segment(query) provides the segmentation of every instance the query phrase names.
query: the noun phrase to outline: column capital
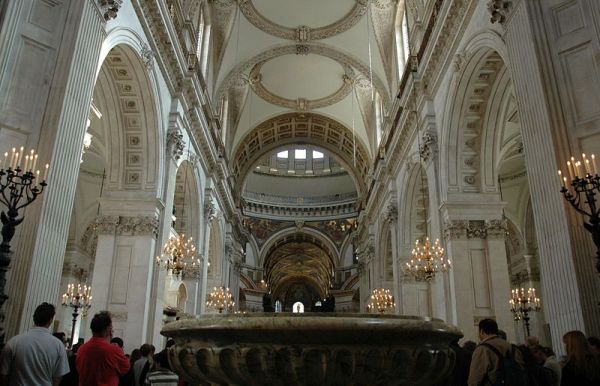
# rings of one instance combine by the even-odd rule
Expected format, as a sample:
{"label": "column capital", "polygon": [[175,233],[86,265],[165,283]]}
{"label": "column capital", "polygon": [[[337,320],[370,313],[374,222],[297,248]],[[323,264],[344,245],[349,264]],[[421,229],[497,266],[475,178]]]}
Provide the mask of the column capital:
{"label": "column capital", "polygon": [[185,148],[185,144],[181,130],[177,127],[172,127],[168,129],[167,136],[167,153],[172,159],[176,161],[180,159],[183,154]]}
{"label": "column capital", "polygon": [[151,235],[156,238],[158,235],[159,220],[154,216],[114,216],[98,216],[84,234],[83,239],[84,245],[89,243],[100,234],[133,235]]}
{"label": "column capital", "polygon": [[108,21],[117,17],[117,14],[122,5],[123,0],[98,0],[98,5],[100,9],[105,20]]}
{"label": "column capital", "polygon": [[426,131],[421,137],[419,151],[420,156],[422,160],[426,163],[428,163],[434,158],[438,151],[437,136],[434,132],[430,131]]}
{"label": "column capital", "polygon": [[489,0],[487,7],[491,15],[490,19],[491,23],[497,23],[504,24],[508,17],[511,11],[513,4],[513,0]]}

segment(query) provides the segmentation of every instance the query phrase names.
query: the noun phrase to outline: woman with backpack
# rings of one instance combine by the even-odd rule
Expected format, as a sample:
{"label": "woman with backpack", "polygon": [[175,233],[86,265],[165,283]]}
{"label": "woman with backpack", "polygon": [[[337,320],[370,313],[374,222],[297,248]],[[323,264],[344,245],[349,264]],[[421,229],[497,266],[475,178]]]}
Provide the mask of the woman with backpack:
{"label": "woman with backpack", "polygon": [[600,385],[600,358],[592,352],[591,348],[584,334],[580,331],[570,331],[563,336],[563,341],[566,347],[567,357],[566,363],[562,371],[561,386],[596,386]]}

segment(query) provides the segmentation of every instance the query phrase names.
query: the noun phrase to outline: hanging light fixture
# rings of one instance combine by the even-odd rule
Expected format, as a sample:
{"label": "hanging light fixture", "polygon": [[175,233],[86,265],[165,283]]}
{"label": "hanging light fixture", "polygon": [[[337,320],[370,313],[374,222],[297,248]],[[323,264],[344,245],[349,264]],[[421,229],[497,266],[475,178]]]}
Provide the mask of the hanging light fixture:
{"label": "hanging light fixture", "polygon": [[222,286],[220,287],[214,287],[213,291],[209,293],[208,298],[206,303],[207,307],[215,309],[221,314],[224,310],[232,310],[235,305],[233,298],[233,296],[228,288]]}
{"label": "hanging light fixture", "polygon": [[192,237],[186,240],[184,233],[176,237],[171,236],[164,246],[162,255],[156,257],[156,262],[159,268],[169,271],[178,278],[199,278],[201,273],[201,259],[198,255]]}
{"label": "hanging light fixture", "polygon": [[[173,275],[180,279],[183,278],[194,278],[199,279],[201,276],[201,258],[198,254],[192,238],[185,239],[185,235],[182,233],[176,237],[172,235],[163,247],[163,253],[155,258],[158,267],[167,271],[171,271]],[[187,186],[187,170],[185,170],[184,184],[183,189],[183,201],[182,206],[185,207],[185,202]],[[189,157],[189,148],[188,150],[188,159]],[[182,213],[186,211],[182,210]]]}
{"label": "hanging light fixture", "polygon": [[394,297],[389,289],[377,288],[372,290],[370,301],[367,305],[368,312],[374,312],[385,313],[389,311],[394,311],[395,307]]}
{"label": "hanging light fixture", "polygon": [[451,267],[451,261],[446,258],[444,249],[441,244],[438,238],[432,244],[428,237],[427,216],[427,203],[425,195],[425,185],[423,171],[423,162],[421,153],[420,134],[417,133],[420,169],[421,187],[422,198],[424,207],[424,212],[425,234],[423,238],[417,238],[412,253],[411,260],[406,263],[405,272],[413,277],[418,281],[431,281],[435,276],[437,272],[447,272]]}

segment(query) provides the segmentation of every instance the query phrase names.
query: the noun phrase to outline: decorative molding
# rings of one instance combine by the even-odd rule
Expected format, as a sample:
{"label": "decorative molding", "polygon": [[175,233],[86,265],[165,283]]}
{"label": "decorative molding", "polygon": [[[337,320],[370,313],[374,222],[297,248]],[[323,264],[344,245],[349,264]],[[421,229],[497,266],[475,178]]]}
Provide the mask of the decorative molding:
{"label": "decorative molding", "polygon": [[212,197],[207,195],[204,206],[204,211],[205,221],[210,222],[216,218],[217,218],[217,213],[215,205]]}
{"label": "decorative molding", "polygon": [[473,239],[502,238],[506,236],[507,232],[507,222],[503,219],[494,219],[492,220],[447,220],[444,225],[444,237],[447,239],[455,239],[462,238]]}
{"label": "decorative molding", "polygon": [[128,217],[120,216],[119,219],[120,219],[117,231],[118,235],[131,235],[135,236],[140,235],[152,235],[155,239],[158,235],[159,222],[157,218],[144,216],[138,217]]}
{"label": "decorative molding", "polygon": [[[333,93],[327,96],[312,100],[301,98],[295,100],[282,97],[273,93],[266,89],[262,82],[262,75],[260,71],[262,67],[268,60],[266,60],[255,65],[250,72],[251,86],[254,92],[259,96],[266,101],[279,106],[292,109],[297,109],[303,111],[320,108],[332,105],[339,102],[347,97],[352,91],[352,85],[354,76],[354,72],[350,66],[344,63],[340,63],[344,70],[344,73],[341,78],[341,86]],[[303,45],[307,49],[306,55],[308,52],[308,47]]]}
{"label": "decorative molding", "polygon": [[398,210],[397,206],[395,202],[389,202],[386,208],[384,213],[384,217],[387,221],[392,222],[396,222],[398,218]]}
{"label": "decorative molding", "polygon": [[[305,26],[298,26],[293,28],[280,25],[268,19],[258,12],[254,5],[252,0],[237,0],[241,11],[251,24],[266,33],[280,38],[302,42],[325,39],[341,33],[349,29],[357,23],[366,12],[369,0],[357,0],[351,11],[339,20],[331,24],[322,27],[312,28]],[[386,4],[390,2],[389,0],[377,0],[378,3]]]}
{"label": "decorative molding", "polygon": [[183,135],[179,128],[173,127],[168,129],[166,142],[167,144],[167,153],[176,161],[180,159],[183,154],[185,146],[185,141],[184,143]]}
{"label": "decorative molding", "polygon": [[512,0],[490,0],[487,6],[488,10],[491,14],[490,20],[492,24],[497,22],[501,24],[505,22],[509,15],[512,4]]}
{"label": "decorative molding", "polygon": [[[278,45],[259,54],[247,61],[239,64],[232,69],[221,84],[216,94],[216,100],[221,100],[231,88],[239,86],[239,79],[247,70],[252,69],[257,65],[278,57],[286,55],[309,54],[324,56],[337,62],[346,70],[347,68],[352,69],[351,79],[356,79],[360,75],[369,80],[371,74],[369,67],[353,57],[339,51],[335,48],[325,44],[319,43],[306,43],[300,48],[295,44],[291,44]],[[377,91],[382,96],[382,103],[386,109],[389,104],[389,94],[384,82],[376,74],[372,74],[373,78],[373,84]]]}
{"label": "decorative molding", "polygon": [[435,133],[431,131],[428,131],[423,134],[421,138],[419,150],[420,156],[423,161],[428,162],[437,154],[438,150],[437,137]]}
{"label": "decorative molding", "polygon": [[108,21],[117,17],[117,14],[122,5],[123,0],[99,0],[100,9],[103,15],[105,20]]}
{"label": "decorative molding", "polygon": [[154,52],[150,49],[148,45],[144,43],[142,43],[142,45],[140,53],[142,60],[148,70],[150,71],[153,69],[154,65],[154,56],[155,56]]}

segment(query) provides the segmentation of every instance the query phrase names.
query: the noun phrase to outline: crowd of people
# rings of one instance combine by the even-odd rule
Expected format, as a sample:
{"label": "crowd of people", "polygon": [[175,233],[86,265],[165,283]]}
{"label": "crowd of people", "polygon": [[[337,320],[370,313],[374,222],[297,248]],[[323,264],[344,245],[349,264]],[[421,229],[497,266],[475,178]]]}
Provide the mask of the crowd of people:
{"label": "crowd of people", "polygon": [[[0,386],[150,386],[154,385],[171,386],[181,386],[185,384],[170,368],[167,351],[175,342],[169,339],[165,349],[155,354],[155,346],[144,344],[127,356],[123,351],[124,341],[114,336],[111,315],[106,310],[94,315],[90,325],[93,336],[85,344],[81,341],[67,349],[67,340],[64,333],[51,334],[49,329],[55,316],[55,307],[48,303],[43,303],[36,308],[33,316],[34,326],[27,332],[11,338],[2,349],[0,356]],[[460,346],[457,341],[451,345],[455,358],[453,370],[444,386],[478,386],[482,385],[529,386],[600,386],[600,339],[593,337],[588,338],[580,331],[570,331],[563,336],[566,352],[565,357],[557,358],[551,348],[541,346],[537,338],[530,335],[522,345],[511,344],[493,319],[482,319],[479,324],[479,345],[472,341],[466,341]]]}
{"label": "crowd of people", "polygon": [[180,386],[184,384],[170,368],[167,349],[175,343],[171,340],[167,341],[167,347],[162,351],[155,354],[155,347],[149,344],[144,344],[138,349],[133,350],[131,355],[126,355],[123,350],[124,342],[120,337],[113,337],[112,319],[109,312],[103,311],[93,316],[90,326],[93,335],[85,344],[81,341],[67,349],[67,340],[64,333],[51,334],[49,329],[53,322],[56,308],[50,303],[43,303],[36,308],[33,316],[34,326],[27,332],[11,338],[2,349],[0,356],[0,386],[151,386],[155,385],[168,386]]}
{"label": "crowd of people", "polygon": [[569,331],[563,337],[566,353],[563,357],[557,358],[552,348],[541,346],[538,337],[529,336],[523,344],[517,345],[509,343],[505,332],[499,329],[497,323],[491,319],[482,319],[479,324],[479,344],[472,341],[466,341],[460,346],[456,340],[451,346],[455,354],[455,366],[445,386],[492,386],[496,385],[517,386],[600,386],[600,339],[593,337],[588,338],[580,331]]}

